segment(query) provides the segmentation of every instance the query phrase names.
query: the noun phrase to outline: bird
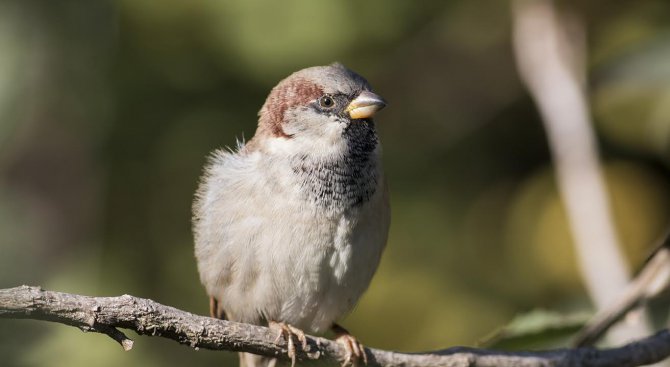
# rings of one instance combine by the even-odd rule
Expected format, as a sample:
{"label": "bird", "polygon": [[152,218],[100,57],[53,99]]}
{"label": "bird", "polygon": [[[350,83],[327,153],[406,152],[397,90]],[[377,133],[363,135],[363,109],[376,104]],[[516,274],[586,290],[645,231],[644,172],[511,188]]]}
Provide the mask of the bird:
{"label": "bird", "polygon": [[[381,147],[373,117],[387,102],[375,93],[366,79],[338,62],[329,65],[310,67],[295,72],[279,82],[270,92],[258,115],[258,124],[254,135],[249,141],[239,141],[235,149],[216,149],[205,164],[193,205],[193,228],[195,253],[200,279],[210,298],[210,315],[217,318],[270,327],[286,340],[289,357],[293,366],[296,360],[296,339],[306,348],[305,332],[319,334],[331,329],[346,352],[345,365],[368,361],[363,345],[337,322],[351,311],[369,285],[378,266],[387,241],[390,222],[389,193],[382,166]],[[278,360],[240,352],[240,365],[245,367],[274,366]]]}

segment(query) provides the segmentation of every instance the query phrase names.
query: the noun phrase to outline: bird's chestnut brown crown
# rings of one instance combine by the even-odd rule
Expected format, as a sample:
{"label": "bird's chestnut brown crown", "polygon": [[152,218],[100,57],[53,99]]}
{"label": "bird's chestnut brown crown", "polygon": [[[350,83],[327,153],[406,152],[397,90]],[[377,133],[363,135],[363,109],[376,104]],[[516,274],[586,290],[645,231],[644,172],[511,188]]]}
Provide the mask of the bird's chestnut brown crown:
{"label": "bird's chestnut brown crown", "polygon": [[382,98],[372,92],[369,83],[361,76],[338,63],[329,65],[307,68],[294,73],[280,82],[270,93],[259,113],[259,130],[266,131],[276,137],[291,138],[284,128],[287,122],[287,112],[297,109],[311,109],[322,115],[334,116],[341,121],[353,121],[361,119],[369,119],[386,104]]}

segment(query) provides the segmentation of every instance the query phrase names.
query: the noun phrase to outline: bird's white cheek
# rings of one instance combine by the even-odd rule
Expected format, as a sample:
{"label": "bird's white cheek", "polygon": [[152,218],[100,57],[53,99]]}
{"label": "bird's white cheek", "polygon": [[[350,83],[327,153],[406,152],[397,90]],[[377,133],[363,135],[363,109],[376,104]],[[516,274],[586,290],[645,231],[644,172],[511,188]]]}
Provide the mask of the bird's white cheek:
{"label": "bird's white cheek", "polygon": [[268,148],[273,152],[287,155],[308,154],[313,157],[339,155],[346,149],[346,142],[343,136],[343,130],[345,125],[336,121],[329,121],[323,121],[314,122],[312,126],[303,126],[285,129],[285,132],[291,136],[290,138],[278,137],[269,140]]}
{"label": "bird's white cheek", "polygon": [[327,147],[331,147],[336,150],[328,153],[338,153],[342,149],[343,149],[346,142],[343,136],[343,131],[345,126],[343,123],[333,122],[326,125],[322,135],[315,140],[319,140],[319,144],[323,149],[323,146]]}
{"label": "bird's white cheek", "polygon": [[340,155],[346,150],[346,142],[342,134],[343,124],[333,123],[329,123],[317,134],[312,134],[304,136],[296,137],[296,142],[301,146],[302,152],[308,152],[313,157],[331,157],[335,155]]}

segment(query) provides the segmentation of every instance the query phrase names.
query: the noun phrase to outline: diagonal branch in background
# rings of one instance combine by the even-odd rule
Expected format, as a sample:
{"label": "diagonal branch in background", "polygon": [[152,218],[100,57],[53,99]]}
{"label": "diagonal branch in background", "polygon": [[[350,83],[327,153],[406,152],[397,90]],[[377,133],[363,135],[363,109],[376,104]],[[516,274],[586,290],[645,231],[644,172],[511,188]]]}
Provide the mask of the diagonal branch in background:
{"label": "diagonal branch in background", "polygon": [[[125,295],[117,297],[93,297],[42,290],[38,287],[21,286],[16,288],[0,289],[0,318],[18,318],[51,321],[77,327],[85,331],[92,331],[106,334],[122,344],[125,350],[132,349],[132,341],[116,328],[132,329],[139,334],[164,337],[195,348],[248,352],[286,359],[287,346],[283,340],[276,341],[277,335],[269,328],[220,320],[196,315],[146,299]],[[412,354],[366,348],[368,366],[409,367],[465,366],[480,367],[581,366],[616,367],[637,366],[654,363],[670,356],[670,331],[664,330],[651,337],[616,348],[600,350],[589,348],[565,349],[535,352],[506,352],[460,347],[431,352]],[[327,339],[308,336],[308,351],[298,350],[297,356],[302,365],[340,365],[345,358],[345,352],[339,344]]]}
{"label": "diagonal branch in background", "polygon": [[[542,118],[554,162],[558,187],[566,212],[575,247],[579,269],[590,296],[598,309],[604,309],[612,303],[629,282],[629,273],[626,262],[620,248],[610,208],[605,180],[601,171],[595,135],[591,126],[589,107],[582,78],[585,71],[585,31],[583,25],[574,18],[561,17],[552,0],[516,0],[512,2],[513,42],[519,75],[536,103]],[[647,318],[642,318],[642,322],[619,325],[612,330],[611,341],[618,343],[648,334],[650,329],[644,322]]]}

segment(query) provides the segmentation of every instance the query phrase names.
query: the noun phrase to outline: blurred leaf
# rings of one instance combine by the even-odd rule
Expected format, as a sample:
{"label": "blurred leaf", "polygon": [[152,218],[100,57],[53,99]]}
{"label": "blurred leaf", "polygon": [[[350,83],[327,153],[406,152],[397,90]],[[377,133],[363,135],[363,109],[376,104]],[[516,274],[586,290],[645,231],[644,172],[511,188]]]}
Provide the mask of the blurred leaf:
{"label": "blurred leaf", "polygon": [[667,61],[670,56],[670,33],[664,32],[638,46],[634,53],[610,60],[600,68],[598,82],[593,94],[594,111],[598,120],[598,126],[609,139],[632,150],[656,154],[670,164],[670,110],[668,102],[670,98],[670,65]]}
{"label": "blurred leaf", "polygon": [[528,313],[517,316],[507,325],[495,331],[484,339],[480,344],[488,348],[501,349],[532,349],[549,348],[565,346],[570,337],[582,327],[583,327],[588,320],[590,315],[586,313],[578,313],[566,315],[551,311],[545,310],[534,310]]}
{"label": "blurred leaf", "polygon": [[17,106],[17,102],[25,92],[24,88],[26,76],[21,70],[28,57],[28,51],[26,45],[21,41],[20,34],[26,30],[21,27],[18,7],[11,3],[0,2],[0,51],[3,55],[0,59],[0,169],[7,155],[11,154],[11,149],[7,149],[16,146],[12,141],[14,131],[17,127],[19,119],[16,117],[22,112]]}

